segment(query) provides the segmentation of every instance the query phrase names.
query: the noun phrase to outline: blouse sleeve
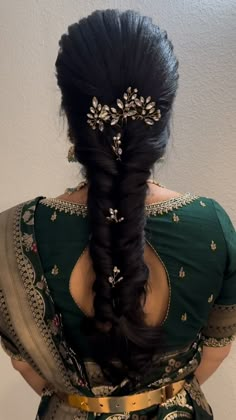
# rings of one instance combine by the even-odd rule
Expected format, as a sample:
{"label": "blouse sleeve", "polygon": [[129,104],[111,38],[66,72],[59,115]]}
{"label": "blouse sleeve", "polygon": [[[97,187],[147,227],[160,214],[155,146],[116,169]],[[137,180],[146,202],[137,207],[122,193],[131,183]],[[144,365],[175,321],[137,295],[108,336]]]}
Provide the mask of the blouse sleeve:
{"label": "blouse sleeve", "polygon": [[207,326],[203,329],[204,345],[212,347],[222,347],[228,344],[234,340],[236,336],[236,232],[232,222],[229,216],[220,204],[216,201],[212,200],[224,237],[226,248],[226,263],[221,291],[215,301],[210,314]]}

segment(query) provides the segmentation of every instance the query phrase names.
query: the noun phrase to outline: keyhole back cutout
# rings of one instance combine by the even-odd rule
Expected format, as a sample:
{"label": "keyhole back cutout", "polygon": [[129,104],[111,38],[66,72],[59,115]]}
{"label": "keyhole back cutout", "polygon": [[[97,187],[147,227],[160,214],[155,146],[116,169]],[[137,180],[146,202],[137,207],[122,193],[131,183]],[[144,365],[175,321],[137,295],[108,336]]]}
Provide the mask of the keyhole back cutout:
{"label": "keyhole back cutout", "polygon": [[[171,293],[169,277],[165,265],[157,253],[147,241],[146,243],[144,253],[144,259],[149,269],[149,277],[147,287],[147,291],[146,300],[144,304],[144,309],[146,324],[152,326],[160,326],[166,320],[170,303],[170,295]],[[93,284],[95,280],[95,274],[92,267],[92,263],[88,248],[85,249],[77,261],[71,273],[69,285],[71,295],[75,303],[86,316],[90,317],[94,316],[94,312],[93,303],[94,299]]]}

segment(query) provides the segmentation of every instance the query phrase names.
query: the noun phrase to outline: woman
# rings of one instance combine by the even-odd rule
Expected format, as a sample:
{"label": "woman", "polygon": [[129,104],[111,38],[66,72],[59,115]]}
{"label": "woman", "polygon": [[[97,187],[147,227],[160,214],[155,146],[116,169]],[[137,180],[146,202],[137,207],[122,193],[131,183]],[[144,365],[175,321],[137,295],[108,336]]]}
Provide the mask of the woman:
{"label": "woman", "polygon": [[72,145],[68,158],[83,165],[85,182],[55,198],[37,197],[7,210],[0,215],[0,331],[3,347],[11,358],[13,365],[42,398],[37,415],[38,420],[94,418],[145,419],[213,419],[212,411],[201,390],[201,385],[213,373],[228,354],[236,331],[236,234],[230,218],[220,204],[213,199],[189,193],[178,193],[150,180],[152,167],[164,156],[170,132],[169,127],[178,81],[178,64],[168,37],[148,18],[131,11],[98,11],[70,26],[67,34],[62,36],[56,64],[57,83],[61,91],[61,104],[68,121],[68,135]]}

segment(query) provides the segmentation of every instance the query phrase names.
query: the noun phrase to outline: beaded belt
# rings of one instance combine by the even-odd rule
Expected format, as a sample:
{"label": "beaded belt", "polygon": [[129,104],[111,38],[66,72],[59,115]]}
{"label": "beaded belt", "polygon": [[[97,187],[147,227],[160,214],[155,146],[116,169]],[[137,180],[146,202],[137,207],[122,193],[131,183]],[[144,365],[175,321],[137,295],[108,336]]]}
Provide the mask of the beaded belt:
{"label": "beaded belt", "polygon": [[58,393],[59,397],[70,406],[84,411],[100,413],[115,413],[136,411],[148,408],[154,405],[158,405],[163,403],[174,396],[184,388],[185,379],[162,387],[161,388],[141,393],[125,396],[92,397],[88,397],[75,394],[70,394],[70,395]]}

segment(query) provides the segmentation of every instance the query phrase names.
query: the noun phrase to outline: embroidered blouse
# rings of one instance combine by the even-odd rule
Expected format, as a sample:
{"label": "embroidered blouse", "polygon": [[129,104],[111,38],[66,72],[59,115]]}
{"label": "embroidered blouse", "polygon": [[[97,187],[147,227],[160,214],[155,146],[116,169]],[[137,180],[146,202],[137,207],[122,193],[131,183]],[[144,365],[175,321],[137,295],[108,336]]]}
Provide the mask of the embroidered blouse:
{"label": "embroidered blouse", "polygon": [[168,344],[174,350],[160,356],[154,354],[151,361],[151,370],[137,379],[136,383],[126,380],[115,386],[105,377],[100,367],[91,359],[86,339],[80,327],[85,315],[75,303],[69,291],[69,279],[76,262],[89,243],[90,233],[86,206],[40,196],[19,204],[0,214],[0,330],[1,344],[10,357],[25,361],[56,389],[42,395],[36,418],[40,420],[58,419],[73,420],[79,418],[94,420],[98,418],[96,414],[65,405],[58,395],[59,391],[68,394],[79,393],[86,396],[125,395],[156,389],[168,384],[185,379],[184,387],[179,394],[160,405],[148,408],[137,414],[122,413],[102,415],[107,420],[153,418],[163,420],[179,418],[200,419],[212,419],[212,410],[207,402],[194,373],[201,360],[202,344],[209,346],[223,346],[233,341],[236,330],[236,233],[230,218],[221,205],[213,199],[186,193],[177,198],[146,206],[147,217],[145,230],[146,240],[163,264],[167,274],[169,287],[169,306],[162,326],[168,337]]}
{"label": "embroidered blouse", "polygon": [[[168,336],[169,344],[177,349],[194,341],[200,330],[204,334],[205,346],[222,346],[232,341],[236,332],[236,233],[229,216],[220,204],[214,199],[200,196],[190,193],[185,193],[179,197],[154,204],[146,205],[147,222],[145,230],[146,240],[161,260],[165,267],[169,283],[169,302],[168,311],[162,325]],[[73,347],[82,350],[88,357],[89,350],[86,346],[86,339],[79,333],[81,321],[85,315],[75,303],[69,292],[69,281],[71,272],[77,260],[89,243],[89,229],[86,206],[58,199],[41,197],[35,212],[35,231],[38,250],[43,267],[48,286],[56,306],[61,313],[67,338]]]}

